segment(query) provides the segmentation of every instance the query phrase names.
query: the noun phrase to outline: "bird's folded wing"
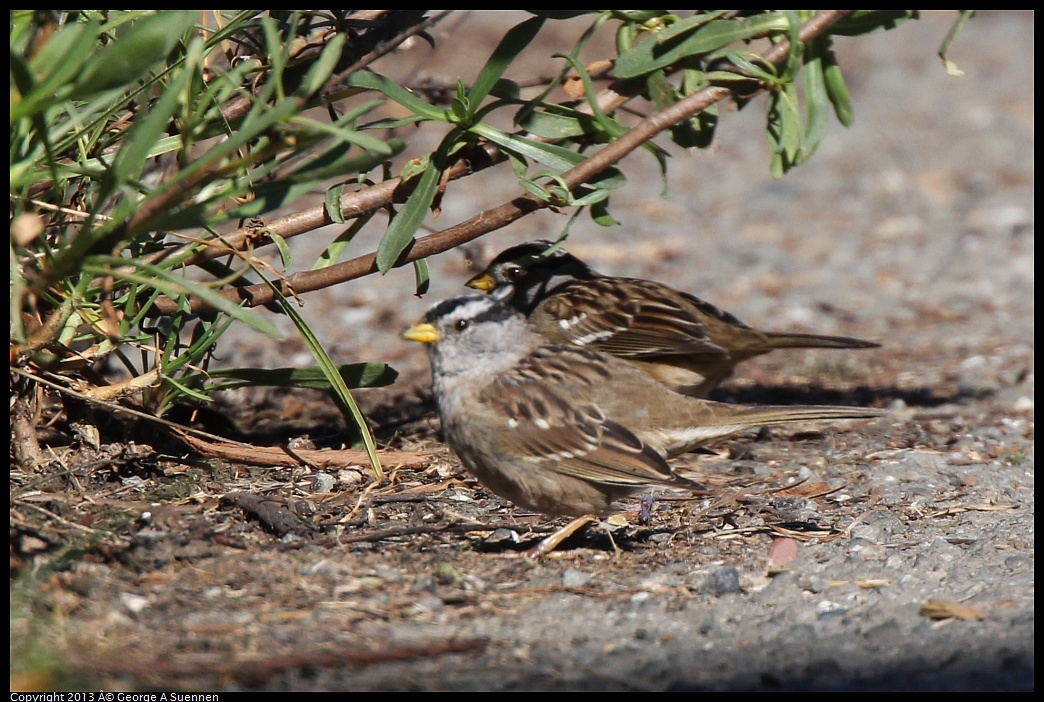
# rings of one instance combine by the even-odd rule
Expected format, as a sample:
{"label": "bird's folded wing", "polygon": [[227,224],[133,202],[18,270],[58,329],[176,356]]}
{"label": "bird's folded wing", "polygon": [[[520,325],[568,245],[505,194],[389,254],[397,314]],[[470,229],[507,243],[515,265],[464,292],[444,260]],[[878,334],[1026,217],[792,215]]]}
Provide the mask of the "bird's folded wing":
{"label": "bird's folded wing", "polygon": [[536,353],[529,356],[518,366],[489,385],[483,399],[498,416],[491,419],[505,427],[495,438],[498,450],[541,465],[548,470],[595,483],[636,486],[651,483],[682,484],[686,482],[673,474],[665,460],[625,427],[609,419],[590,398],[591,383],[605,382],[604,369],[597,361],[588,359],[581,349],[558,347],[554,354],[579,355],[583,363],[564,363],[560,355]]}
{"label": "bird's folded wing", "polygon": [[671,354],[703,354],[724,355],[727,351],[709,340],[707,328],[697,316],[678,304],[656,284],[638,280],[630,281],[625,285],[610,284],[595,278],[556,293],[542,305],[541,311],[557,323],[561,334],[574,344],[591,347],[618,356],[638,358]]}

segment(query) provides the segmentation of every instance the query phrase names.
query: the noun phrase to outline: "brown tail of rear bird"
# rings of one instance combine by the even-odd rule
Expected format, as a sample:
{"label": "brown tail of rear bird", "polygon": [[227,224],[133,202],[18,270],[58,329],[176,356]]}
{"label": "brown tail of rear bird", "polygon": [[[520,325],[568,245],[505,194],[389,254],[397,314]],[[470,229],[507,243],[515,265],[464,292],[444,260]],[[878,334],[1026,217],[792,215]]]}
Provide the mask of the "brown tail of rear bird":
{"label": "brown tail of rear bird", "polygon": [[853,337],[820,335],[816,334],[779,332],[763,332],[767,338],[768,346],[763,350],[766,352],[777,349],[794,348],[821,348],[842,349],[877,348],[881,344]]}

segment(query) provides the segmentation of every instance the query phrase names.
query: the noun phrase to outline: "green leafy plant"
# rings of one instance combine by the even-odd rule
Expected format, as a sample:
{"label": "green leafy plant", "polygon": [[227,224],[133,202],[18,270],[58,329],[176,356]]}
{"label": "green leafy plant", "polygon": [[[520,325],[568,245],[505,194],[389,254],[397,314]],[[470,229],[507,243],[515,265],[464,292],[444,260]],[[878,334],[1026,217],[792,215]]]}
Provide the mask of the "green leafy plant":
{"label": "green leafy plant", "polygon": [[[831,114],[847,126],[854,113],[835,55],[831,35],[868,35],[916,18],[916,11],[696,11],[684,16],[660,11],[537,11],[507,32],[469,84],[460,80],[445,97],[382,76],[378,59],[447,16],[419,10],[233,12],[165,11],[11,11],[10,22],[11,358],[17,388],[12,437],[22,461],[34,456],[32,425],[35,379],[137,404],[159,416],[181,402],[209,402],[214,391],[236,383],[317,386],[312,371],[208,371],[209,359],[232,324],[245,324],[275,338],[279,334],[260,306],[288,312],[316,357],[324,388],[339,388],[339,403],[379,472],[374,443],[351,396],[350,388],[391,382],[395,373],[381,364],[335,367],[288,302],[296,295],[411,263],[421,293],[429,284],[425,257],[460,245],[541,208],[574,208],[611,227],[610,194],[626,184],[617,163],[635,149],[646,149],[667,169],[667,149],[655,141],[662,134],[681,147],[707,146],[715,136],[718,102],[731,98],[743,107],[758,93],[767,93],[766,127],[776,176],[809,160],[821,142]],[[417,233],[456,180],[502,163],[513,169],[520,188],[495,209],[419,239]],[[561,68],[530,98],[506,75],[549,22],[586,22],[575,45],[557,53]],[[293,272],[287,240],[330,224],[347,224],[308,270]],[[406,147],[396,130],[422,122],[443,129],[438,147],[393,172],[392,159]],[[341,261],[359,230],[382,210],[391,218],[376,251]],[[599,65],[581,63],[580,52],[598,32],[614,32],[618,53]],[[327,192],[324,205],[270,218],[314,189]],[[102,380],[88,371],[107,358],[125,369],[127,380]],[[620,107],[646,99],[651,111],[641,119],[628,119]],[[261,261],[253,252],[269,245],[279,249],[281,270]],[[401,107],[396,117],[373,116],[388,101]],[[316,119],[314,108],[325,108],[330,119]],[[569,99],[551,99],[562,88]]]}

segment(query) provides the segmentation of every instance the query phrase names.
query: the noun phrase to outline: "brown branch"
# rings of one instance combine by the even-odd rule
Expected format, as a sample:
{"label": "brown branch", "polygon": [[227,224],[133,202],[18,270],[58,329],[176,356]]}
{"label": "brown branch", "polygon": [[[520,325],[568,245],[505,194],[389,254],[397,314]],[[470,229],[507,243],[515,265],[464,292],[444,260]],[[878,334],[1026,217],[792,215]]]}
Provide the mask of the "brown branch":
{"label": "brown branch", "polygon": [[[229,461],[254,465],[289,467],[304,465],[319,469],[338,468],[349,465],[370,466],[367,451],[350,449],[338,450],[321,450],[291,449],[287,447],[261,447],[232,441],[206,441],[178,428],[170,427],[171,433],[195,451],[206,456],[216,457]],[[410,468],[420,468],[428,466],[432,452],[383,450],[378,452],[382,465]]]}
{"label": "brown branch", "polygon": [[[627,132],[578,165],[562,174],[561,178],[571,190],[586,182],[669,127],[732,95],[734,88],[711,86],[643,119]],[[503,227],[534,211],[548,207],[548,203],[532,195],[524,195],[487,210],[460,224],[418,239],[397,263],[396,267],[446,251]],[[375,252],[319,270],[298,273],[286,277],[280,285],[284,295],[306,293],[365,276],[377,272]],[[266,283],[223,291],[222,294],[238,304],[253,306],[269,304],[276,298],[272,290]],[[852,12],[848,10],[831,10],[817,12],[800,30],[799,39],[804,43],[825,32],[827,28]],[[767,50],[762,57],[768,62],[777,64],[785,60],[791,49],[789,40],[784,39]],[[157,311],[166,314],[175,310],[174,302],[160,298],[155,305]],[[399,184],[397,179],[381,185],[379,200],[389,196]],[[192,299],[192,310],[196,312],[208,308],[201,300]],[[610,105],[617,99],[626,101],[627,90],[607,100]]]}
{"label": "brown branch", "polygon": [[[406,192],[400,189],[402,178],[396,177],[371,186],[342,194],[339,204],[340,212],[345,219],[353,219],[364,216],[389,205],[394,201],[405,199]],[[251,248],[256,248],[273,243],[271,237],[256,228],[244,226],[222,236],[220,240],[215,239],[204,242],[207,248],[189,257],[179,265],[186,267]],[[313,230],[337,223],[329,217],[325,205],[318,205],[265,222],[263,232],[270,231],[285,240]],[[493,145],[484,146],[485,153],[478,158],[457,161],[447,171],[446,177],[454,181],[505,159]],[[154,263],[178,254],[181,249],[158,252],[145,258],[146,262]],[[174,302],[166,298],[161,298],[156,307],[164,314],[170,314],[177,308]]]}
{"label": "brown branch", "polygon": [[12,378],[11,385],[13,403],[11,407],[11,448],[14,455],[14,462],[28,472],[32,472],[46,461],[40,445],[36,429],[37,425],[36,408],[36,386],[22,378]]}

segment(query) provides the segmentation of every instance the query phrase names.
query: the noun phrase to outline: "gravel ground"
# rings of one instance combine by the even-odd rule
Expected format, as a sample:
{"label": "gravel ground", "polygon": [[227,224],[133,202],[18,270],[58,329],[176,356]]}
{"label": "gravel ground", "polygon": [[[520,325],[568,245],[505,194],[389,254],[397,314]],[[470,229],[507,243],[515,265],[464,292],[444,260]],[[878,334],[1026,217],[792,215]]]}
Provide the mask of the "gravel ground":
{"label": "gravel ground", "polygon": [[[32,616],[12,608],[12,653],[30,630],[86,689],[661,690],[1033,690],[1034,684],[1033,13],[994,11],[968,23],[949,55],[967,75],[948,77],[935,53],[954,15],[940,13],[865,40],[838,40],[838,54],[851,86],[857,123],[848,130],[835,125],[811,162],[776,182],[770,178],[759,103],[722,117],[717,144],[706,152],[674,154],[667,199],[651,158],[638,153],[623,165],[630,185],[613,196],[612,211],[624,226],[606,230],[578,220],[568,247],[601,271],[654,278],[702,296],[757,327],[878,339],[883,348],[856,352],[781,351],[747,363],[714,397],[741,402],[849,402],[887,408],[881,420],[747,433],[681,463],[721,490],[710,500],[659,494],[649,524],[637,522],[637,502],[623,504],[611,544],[604,530],[591,529],[537,564],[521,553],[557,522],[523,512],[484,492],[441,445],[425,394],[429,380],[425,353],[397,334],[435,301],[458,292],[470,269],[459,251],[436,257],[431,295],[412,298],[413,273],[403,270],[307,296],[302,312],[338,361],[387,360],[402,373],[395,386],[360,397],[380,431],[401,448],[432,451],[431,459],[378,487],[354,470],[331,471],[333,491],[315,492],[313,473],[196,462],[156,473],[84,482],[89,499],[60,498],[57,478],[17,514],[63,502],[65,519],[106,509],[128,516],[122,541],[71,563],[28,595],[14,578],[11,595],[51,624],[35,632]],[[236,397],[227,400],[257,428],[265,411],[322,443],[334,412],[315,399]],[[450,188],[439,228],[512,197],[511,175],[492,173]],[[566,217],[542,212],[479,241],[468,252],[480,263],[509,244],[558,234]],[[298,341],[275,346],[244,333],[224,360],[231,365],[310,364]],[[265,505],[309,517],[300,532],[276,535]],[[451,78],[467,68],[425,64],[421,55],[405,69]],[[477,14],[451,30],[493,42]],[[13,540],[12,566],[22,574],[33,569]],[[13,668],[12,689],[50,683],[18,676]]]}

